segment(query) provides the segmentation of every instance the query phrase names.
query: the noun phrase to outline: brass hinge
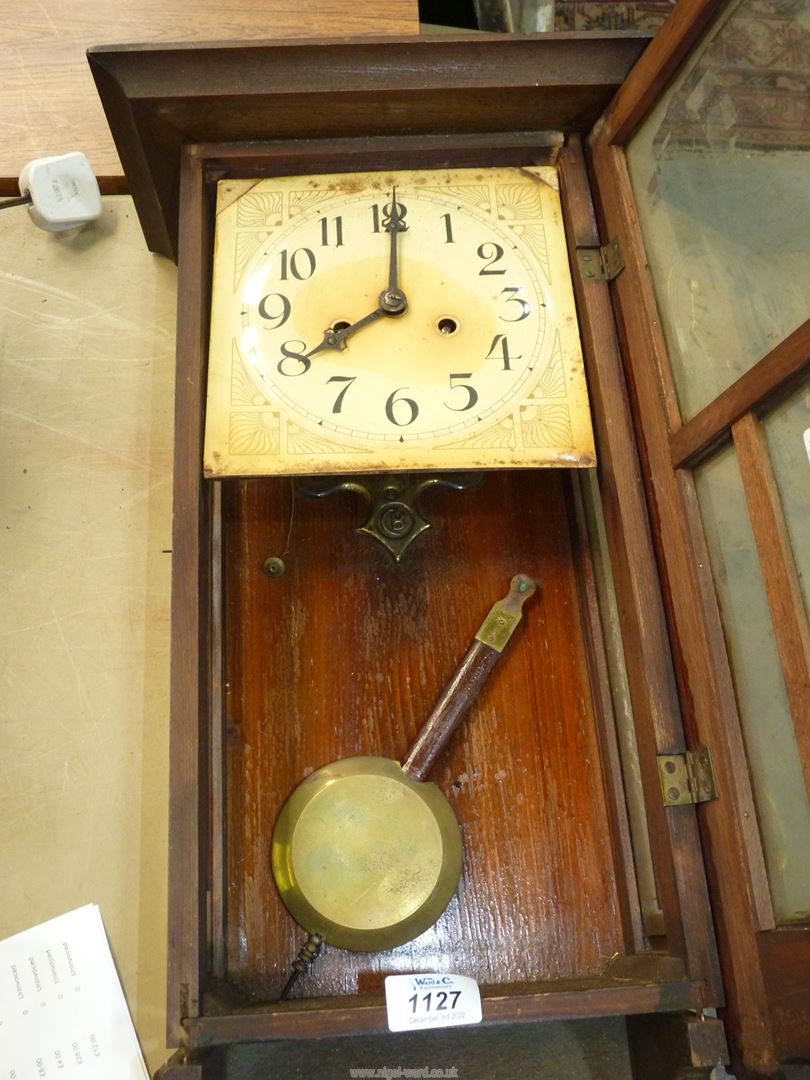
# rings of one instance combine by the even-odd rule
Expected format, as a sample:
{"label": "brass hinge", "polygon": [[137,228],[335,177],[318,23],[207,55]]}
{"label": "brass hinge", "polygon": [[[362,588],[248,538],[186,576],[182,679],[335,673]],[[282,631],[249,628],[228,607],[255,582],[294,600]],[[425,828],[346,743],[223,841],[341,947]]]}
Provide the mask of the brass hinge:
{"label": "brass hinge", "polygon": [[624,261],[620,242],[618,236],[602,247],[584,247],[576,249],[581,276],[587,280],[600,280],[613,281],[624,268]]}
{"label": "brass hinge", "polygon": [[694,750],[689,750],[682,754],[657,755],[658,769],[664,805],[669,806],[695,804],[709,801],[717,797],[715,781],[710,753],[707,748],[701,747]]}

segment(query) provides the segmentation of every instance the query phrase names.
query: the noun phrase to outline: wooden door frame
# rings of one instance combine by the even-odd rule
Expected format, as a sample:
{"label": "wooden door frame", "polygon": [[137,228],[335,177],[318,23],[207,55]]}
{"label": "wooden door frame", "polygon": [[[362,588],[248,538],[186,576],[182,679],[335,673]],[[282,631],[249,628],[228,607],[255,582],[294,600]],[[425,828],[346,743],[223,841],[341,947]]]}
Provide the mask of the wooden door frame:
{"label": "wooden door frame", "polygon": [[[705,982],[704,1005],[722,1005],[723,994],[714,939],[710,929],[709,902],[703,868],[692,861],[688,853],[700,845],[694,806],[664,807],[661,797],[657,755],[682,753],[686,749],[649,518],[645,502],[641,466],[633,432],[628,395],[607,282],[573,275],[599,458],[600,488],[615,586],[620,602],[620,619],[636,733],[658,897],[664,917],[664,934],[669,952],[682,956],[688,974]],[[573,135],[560,156],[561,190],[571,266],[578,266],[578,253],[599,243],[581,141]]]}
{"label": "wooden door frame", "polygon": [[[691,467],[731,431],[742,467],[753,477],[758,474],[765,497],[751,507],[752,525],[761,538],[784,528],[754,411],[806,370],[810,356],[810,321],[802,326],[696,417],[682,425],[624,150],[676,71],[727,3],[723,0],[681,0],[593,130],[587,142],[602,240],[620,239],[626,265],[611,287],[640,444],[643,448],[648,501],[663,578],[688,744],[711,747],[720,798],[699,809],[728,1003],[726,1018],[732,1038],[734,1066],[745,1076],[771,1075],[787,1052],[810,1052],[792,1026],[810,1007],[810,947],[803,931],[776,932],[752,789],[728,658]],[[788,631],[776,634],[789,689],[807,684],[806,620],[784,541],[771,561],[770,574],[788,583],[769,592],[772,610],[781,603]],[[769,566],[762,561],[768,587]]]}

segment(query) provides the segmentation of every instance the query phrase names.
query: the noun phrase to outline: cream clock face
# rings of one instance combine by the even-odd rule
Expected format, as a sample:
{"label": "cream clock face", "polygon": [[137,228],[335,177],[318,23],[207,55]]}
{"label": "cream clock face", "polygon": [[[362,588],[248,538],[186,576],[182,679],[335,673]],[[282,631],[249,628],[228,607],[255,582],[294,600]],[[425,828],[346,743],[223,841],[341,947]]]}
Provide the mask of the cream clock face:
{"label": "cream clock face", "polygon": [[466,469],[594,464],[593,440],[554,168],[540,168],[349,174],[218,183],[204,468],[207,476],[365,472],[407,469]]}

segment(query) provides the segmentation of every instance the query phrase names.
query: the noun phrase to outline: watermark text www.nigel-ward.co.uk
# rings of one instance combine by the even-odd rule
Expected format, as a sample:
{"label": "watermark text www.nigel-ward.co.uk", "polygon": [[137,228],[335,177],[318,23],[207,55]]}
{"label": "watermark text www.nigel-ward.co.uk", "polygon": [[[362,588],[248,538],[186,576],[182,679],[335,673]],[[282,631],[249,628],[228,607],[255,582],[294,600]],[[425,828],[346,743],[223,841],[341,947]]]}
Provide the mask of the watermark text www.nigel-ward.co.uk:
{"label": "watermark text www.nigel-ward.co.uk", "polygon": [[392,1066],[363,1067],[349,1068],[349,1075],[352,1079],[359,1078],[373,1078],[373,1080],[426,1080],[459,1080],[458,1067],[438,1068],[433,1068],[429,1066],[416,1067]]}

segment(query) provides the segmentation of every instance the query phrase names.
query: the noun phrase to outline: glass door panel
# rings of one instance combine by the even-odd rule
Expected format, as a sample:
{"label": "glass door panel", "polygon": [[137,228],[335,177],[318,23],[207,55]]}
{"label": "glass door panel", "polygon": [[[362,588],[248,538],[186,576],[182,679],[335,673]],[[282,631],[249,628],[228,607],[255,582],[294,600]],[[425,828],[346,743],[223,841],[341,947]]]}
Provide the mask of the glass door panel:
{"label": "glass door panel", "polygon": [[806,319],[810,313],[810,0],[739,0],[699,48],[627,146],[627,159],[683,421],[691,418]]}
{"label": "glass door panel", "polygon": [[715,454],[695,470],[695,477],[748,757],[775,916],[779,924],[810,920],[810,806],[800,763],[796,738],[773,634],[771,619],[734,447],[729,445]]}

